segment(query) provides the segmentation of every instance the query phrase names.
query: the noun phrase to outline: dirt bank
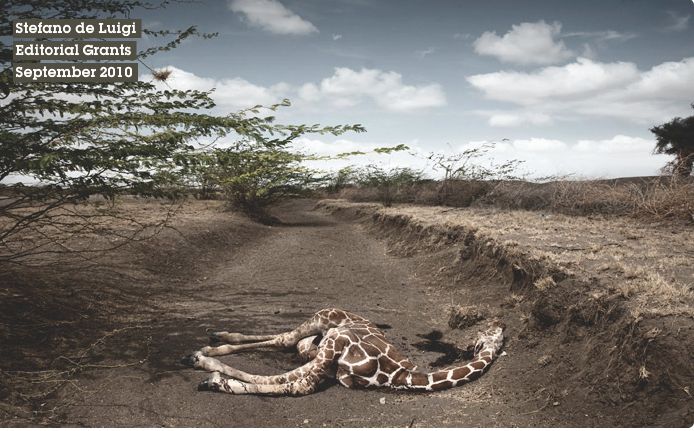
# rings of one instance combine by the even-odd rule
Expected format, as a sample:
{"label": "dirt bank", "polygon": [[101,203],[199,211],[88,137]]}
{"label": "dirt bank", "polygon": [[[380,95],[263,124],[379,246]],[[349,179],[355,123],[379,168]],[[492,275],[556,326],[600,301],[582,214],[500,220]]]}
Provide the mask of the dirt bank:
{"label": "dirt bank", "polygon": [[[547,375],[546,384],[556,387],[571,386],[560,391],[571,403],[596,402],[606,408],[630,412],[629,424],[691,425],[694,416],[690,391],[694,375],[690,346],[694,340],[694,300],[691,246],[694,232],[677,230],[665,224],[637,224],[633,220],[574,217],[530,212],[407,206],[385,209],[377,205],[325,200],[318,204],[330,212],[348,219],[362,219],[372,232],[388,241],[390,252],[405,256],[431,256],[430,268],[438,268],[434,275],[465,296],[459,301],[463,307],[456,322],[469,322],[470,308],[480,304],[501,305],[507,318],[515,319],[523,329],[516,339],[520,350],[539,348],[536,362]],[[505,289],[494,293],[470,288],[470,282],[486,280],[496,276]],[[473,307],[473,321],[478,319],[479,310]]]}

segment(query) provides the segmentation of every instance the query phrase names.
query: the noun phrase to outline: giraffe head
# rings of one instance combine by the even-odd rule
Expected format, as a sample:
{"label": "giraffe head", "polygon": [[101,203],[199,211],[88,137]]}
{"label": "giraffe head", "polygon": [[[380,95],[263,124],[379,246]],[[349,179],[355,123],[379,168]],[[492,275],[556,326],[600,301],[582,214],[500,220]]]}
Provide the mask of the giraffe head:
{"label": "giraffe head", "polygon": [[503,345],[504,336],[503,333],[504,329],[502,324],[497,323],[493,323],[491,327],[487,330],[478,334],[478,339],[475,345],[475,354],[477,354],[484,350],[488,350],[491,351],[492,355],[496,355],[500,350]]}
{"label": "giraffe head", "polygon": [[318,352],[317,337],[315,336],[312,336],[301,339],[296,346],[300,359],[306,362],[313,360],[316,356]]}

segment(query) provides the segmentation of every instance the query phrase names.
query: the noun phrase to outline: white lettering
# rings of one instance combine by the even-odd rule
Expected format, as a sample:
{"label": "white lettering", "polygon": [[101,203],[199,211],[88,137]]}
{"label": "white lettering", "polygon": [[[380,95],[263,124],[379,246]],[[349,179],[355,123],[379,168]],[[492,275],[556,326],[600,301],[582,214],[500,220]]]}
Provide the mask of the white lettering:
{"label": "white lettering", "polygon": [[15,29],[17,34],[27,34],[31,35],[44,34],[67,34],[71,33],[72,29],[71,24],[44,24],[42,21],[37,24],[29,24],[25,22],[17,22],[15,25]]}

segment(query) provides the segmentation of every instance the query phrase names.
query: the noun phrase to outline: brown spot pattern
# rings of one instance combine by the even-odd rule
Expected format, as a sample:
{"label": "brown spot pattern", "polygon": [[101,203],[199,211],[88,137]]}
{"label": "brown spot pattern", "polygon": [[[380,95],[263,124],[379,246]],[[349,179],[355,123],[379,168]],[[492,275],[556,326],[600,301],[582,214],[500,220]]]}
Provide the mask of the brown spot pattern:
{"label": "brown spot pattern", "polygon": [[[415,368],[414,364],[385,339],[384,333],[368,320],[355,314],[340,309],[325,309],[318,312],[310,319],[292,331],[275,336],[270,341],[250,346],[239,345],[229,346],[232,350],[255,347],[259,344],[279,346],[291,346],[308,337],[322,336],[314,359],[293,371],[278,376],[255,376],[231,369],[226,374],[236,376],[229,380],[217,375],[214,385],[224,392],[239,393],[303,395],[314,392],[322,380],[335,377],[342,385],[352,388],[375,386],[390,386],[401,389],[424,390],[440,390],[449,388],[480,377],[498,354],[492,347],[482,349],[473,361],[465,365],[427,373],[411,371]],[[492,345],[499,346],[503,338],[502,331],[496,328],[496,339]],[[204,364],[213,368],[218,361],[208,358],[211,362]],[[484,344],[488,345],[490,331],[486,333]],[[240,380],[248,380],[251,384]]]}

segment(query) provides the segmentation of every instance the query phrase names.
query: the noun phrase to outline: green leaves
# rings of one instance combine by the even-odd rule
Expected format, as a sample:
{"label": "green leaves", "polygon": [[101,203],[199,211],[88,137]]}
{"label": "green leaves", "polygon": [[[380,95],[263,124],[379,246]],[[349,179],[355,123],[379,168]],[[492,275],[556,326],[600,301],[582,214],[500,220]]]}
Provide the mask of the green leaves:
{"label": "green leaves", "polygon": [[197,36],[208,39],[218,36],[218,33],[200,33],[195,26],[191,26],[184,30],[174,31],[170,30],[154,31],[146,29],[143,29],[143,33],[149,36],[156,37],[173,36],[171,35],[177,36],[165,45],[153,47],[145,50],[138,53],[138,58],[143,59],[158,53],[172,50],[179,46],[183,41],[192,36]]}
{"label": "green leaves", "polygon": [[394,152],[404,151],[409,149],[410,148],[406,145],[405,144],[401,144],[391,147],[385,147],[375,148],[373,151],[380,154],[390,154]]}
{"label": "green leaves", "polygon": [[[304,156],[287,149],[294,139],[305,134],[339,134],[365,131],[361,125],[276,125],[274,116],[266,114],[291,105],[288,99],[267,107],[257,106],[241,111],[218,116],[209,110],[216,106],[208,91],[162,89],[150,82],[103,84],[72,83],[68,84],[44,83],[14,84],[11,79],[11,49],[0,40],[0,179],[10,190],[11,199],[0,198],[0,221],[15,220],[9,223],[0,223],[0,245],[19,231],[44,217],[48,210],[97,194],[109,197],[124,193],[161,197],[177,197],[190,186],[223,189],[231,201],[252,207],[261,207],[279,197],[300,193],[302,188],[316,180],[313,173],[301,165]],[[12,36],[11,22],[18,19],[41,18],[102,18],[132,16],[137,8],[150,7],[147,2],[135,0],[74,1],[70,0],[12,0],[3,5],[6,19],[0,20],[0,36]],[[190,37],[211,38],[214,34],[200,33],[194,25],[182,31],[144,31],[148,36],[171,39],[161,45],[140,52],[137,59],[145,66],[150,56],[173,49]],[[230,134],[237,140],[230,148],[216,148],[213,144]],[[26,187],[11,177],[19,177],[37,187]]]}
{"label": "green leaves", "polygon": [[307,191],[307,187],[317,182],[316,173],[301,164],[306,159],[303,154],[287,149],[291,141],[288,137],[265,140],[247,136],[234,143],[230,147],[201,152],[189,160],[188,167],[184,174],[189,180],[188,185],[201,189],[202,194],[207,197],[215,191],[221,191],[232,206],[241,209],[254,216],[264,215],[264,207],[282,198],[301,195]]}

